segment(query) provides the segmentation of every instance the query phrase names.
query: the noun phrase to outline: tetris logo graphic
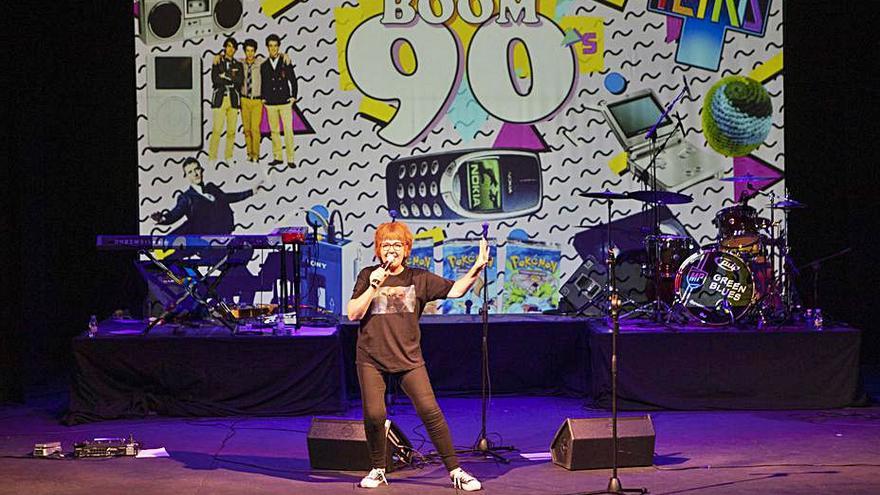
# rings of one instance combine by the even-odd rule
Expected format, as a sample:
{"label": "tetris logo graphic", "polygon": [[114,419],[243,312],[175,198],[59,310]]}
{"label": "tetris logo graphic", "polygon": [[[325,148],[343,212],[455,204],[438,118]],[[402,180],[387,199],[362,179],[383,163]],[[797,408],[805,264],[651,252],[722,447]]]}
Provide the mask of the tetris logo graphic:
{"label": "tetris logo graphic", "polygon": [[717,71],[720,62],[726,29],[763,37],[766,29],[772,0],[648,0],[648,10],[659,14],[680,18],[683,22],[676,58],[677,62],[710,70]]}

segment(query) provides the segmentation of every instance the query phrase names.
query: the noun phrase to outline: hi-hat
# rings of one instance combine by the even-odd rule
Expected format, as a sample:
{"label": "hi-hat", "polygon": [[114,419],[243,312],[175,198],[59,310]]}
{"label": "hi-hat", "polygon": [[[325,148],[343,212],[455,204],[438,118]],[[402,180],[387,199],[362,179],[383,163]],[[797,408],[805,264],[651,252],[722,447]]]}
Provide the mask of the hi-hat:
{"label": "hi-hat", "polygon": [[779,177],[760,176],[754,175],[748,173],[743,175],[735,176],[720,178],[719,180],[727,182],[750,182],[765,181],[774,180]]}
{"label": "hi-hat", "polygon": [[619,193],[610,191],[606,189],[605,191],[593,192],[583,192],[578,194],[584,197],[597,199],[612,200],[621,199],[625,199],[629,198],[628,193]]}
{"label": "hi-hat", "polygon": [[770,205],[770,208],[781,209],[789,209],[806,208],[807,205],[796,200],[790,199],[784,199]]}
{"label": "hi-hat", "polygon": [[645,191],[636,191],[626,194],[629,198],[644,202],[670,205],[671,204],[685,204],[693,201],[693,197],[680,193],[665,191],[659,191],[647,190]]}

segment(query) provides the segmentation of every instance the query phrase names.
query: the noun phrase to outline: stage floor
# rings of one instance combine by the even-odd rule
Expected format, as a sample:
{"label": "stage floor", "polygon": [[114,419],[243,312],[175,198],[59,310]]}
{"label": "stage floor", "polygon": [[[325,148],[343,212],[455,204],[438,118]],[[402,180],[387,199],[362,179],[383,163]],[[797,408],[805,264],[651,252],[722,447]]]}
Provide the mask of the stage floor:
{"label": "stage floor", "polygon": [[[305,438],[312,416],[278,418],[236,417],[188,419],[155,417],[143,420],[117,420],[70,427],[59,426],[59,415],[65,406],[63,393],[39,397],[25,406],[0,406],[0,494],[135,494],[139,495],[196,494],[228,495],[255,494],[309,494],[368,493],[354,486],[364,473],[310,470]],[[876,493],[880,482],[880,406],[858,408],[802,411],[652,412],[656,435],[654,467],[621,469],[619,475],[625,488],[646,487],[653,494],[691,493],[708,494],[770,493],[775,494],[837,493],[856,494]],[[525,453],[549,455],[549,445],[560,423],[567,417],[607,417],[608,413],[584,408],[584,401],[570,398],[508,397],[492,399],[489,411],[490,436]],[[519,455],[508,455],[513,461],[508,465],[463,456],[461,464],[484,482],[484,494],[565,494],[605,488],[610,470],[568,472],[543,458],[531,461]],[[44,460],[8,458],[27,454],[36,442],[61,441],[65,450],[72,450],[72,441],[104,436],[126,436],[130,433],[150,448],[165,447],[171,457],[158,459]],[[423,469],[404,469],[390,474],[390,485],[374,491],[381,494],[455,494],[441,465],[431,465]],[[479,432],[480,400],[473,398],[440,398],[440,403],[450,424],[456,445],[469,445]],[[431,451],[430,443],[422,444],[423,429],[409,404],[396,406],[391,417],[422,452]],[[353,403],[340,417],[359,417],[359,404]]]}

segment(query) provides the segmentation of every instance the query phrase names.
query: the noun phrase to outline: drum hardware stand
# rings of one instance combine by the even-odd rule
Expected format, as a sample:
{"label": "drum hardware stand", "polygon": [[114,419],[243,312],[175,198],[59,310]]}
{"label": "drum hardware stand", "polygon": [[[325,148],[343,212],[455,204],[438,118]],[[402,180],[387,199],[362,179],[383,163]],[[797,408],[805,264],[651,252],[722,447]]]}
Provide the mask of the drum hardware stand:
{"label": "drum hardware stand", "polygon": [[[666,107],[657,120],[645,135],[645,139],[650,140],[650,151],[651,189],[656,196],[657,190],[657,158],[662,151],[666,149],[667,144],[678,129],[685,136],[685,130],[677,111],[674,116],[676,123],[675,130],[669,133],[661,145],[657,147],[657,130],[663,121],[671,115],[672,110],[688,92],[686,80],[684,85],[680,91]],[[671,307],[659,298],[661,292],[659,267],[654,267],[653,274],[653,280],[655,291],[654,300],[647,303],[623,315],[622,318],[628,318],[636,314],[649,313],[653,321],[662,323],[665,319],[663,315],[668,314]],[[660,223],[659,200],[655,196],[652,202],[652,235],[660,236]],[[659,253],[655,253],[655,259],[659,259]],[[659,242],[655,249],[659,250]]]}
{"label": "drum hardware stand", "polygon": [[[766,291],[753,307],[758,319],[757,324],[760,330],[768,324],[768,312],[771,319],[781,324],[790,321],[792,314],[791,302],[788,296],[789,291],[786,287],[790,278],[787,273],[786,262],[788,258],[788,245],[787,238],[788,234],[787,213],[784,217],[781,232],[777,235],[776,230],[777,226],[775,216],[776,193],[772,189],[766,194],[753,187],[752,182],[748,181],[745,186],[753,195],[744,195],[739,203],[745,204],[754,197],[759,195],[769,198],[771,206],[770,211],[770,255],[772,276]],[[781,296],[782,308],[776,307],[775,296]],[[777,246],[781,240],[783,246]],[[781,310],[782,314],[777,313]]]}
{"label": "drum hardware stand", "polygon": [[805,265],[813,270],[813,292],[812,305],[815,309],[819,307],[818,288],[818,282],[819,276],[823,263],[845,255],[852,251],[852,247],[848,247],[830,255],[811,261]]}
{"label": "drum hardware stand", "polygon": [[612,332],[611,367],[612,395],[611,399],[612,413],[612,473],[605,490],[583,492],[575,495],[601,495],[605,494],[618,495],[628,493],[635,493],[644,494],[648,493],[648,488],[624,489],[618,476],[618,455],[619,445],[617,413],[617,389],[618,367],[617,342],[619,331],[619,314],[620,304],[615,277],[615,255],[609,243],[607,260],[610,277],[610,286],[609,301]]}

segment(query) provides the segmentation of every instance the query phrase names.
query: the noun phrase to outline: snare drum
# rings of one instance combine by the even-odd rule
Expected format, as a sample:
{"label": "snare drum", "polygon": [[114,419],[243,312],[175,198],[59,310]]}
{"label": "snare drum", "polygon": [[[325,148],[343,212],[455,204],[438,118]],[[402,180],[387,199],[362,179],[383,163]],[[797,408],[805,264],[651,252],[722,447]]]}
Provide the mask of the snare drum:
{"label": "snare drum", "polygon": [[718,250],[707,250],[693,255],[682,264],[675,278],[676,300],[694,317],[707,325],[723,325],[732,323],[748,312],[756,297],[754,282],[749,266],[739,257],[731,253]]}
{"label": "snare drum", "polygon": [[647,253],[647,264],[645,268],[646,276],[652,277],[656,269],[661,278],[674,278],[679,267],[685,259],[698,250],[698,246],[694,240],[686,236],[668,235],[651,235],[646,237],[645,242]]}
{"label": "snare drum", "polygon": [[748,205],[738,204],[720,210],[715,216],[712,223],[718,228],[718,237],[721,247],[738,250],[755,245],[760,237],[759,231],[767,227],[767,220],[757,216],[757,211]]}

